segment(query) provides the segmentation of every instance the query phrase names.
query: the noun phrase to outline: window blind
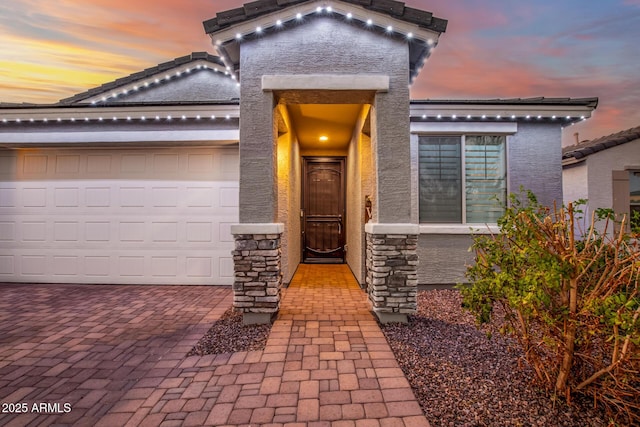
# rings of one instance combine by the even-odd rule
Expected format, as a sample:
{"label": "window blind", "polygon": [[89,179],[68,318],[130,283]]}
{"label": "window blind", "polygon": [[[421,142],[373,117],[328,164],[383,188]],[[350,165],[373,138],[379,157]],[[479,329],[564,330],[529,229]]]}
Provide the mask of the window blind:
{"label": "window blind", "polygon": [[462,196],[461,183],[461,138],[457,136],[422,136],[419,140],[419,214],[420,222],[455,223],[462,223],[462,207],[461,200]]}
{"label": "window blind", "polygon": [[466,223],[495,223],[502,216],[506,202],[506,145],[504,136],[466,136],[465,141],[465,179]]}

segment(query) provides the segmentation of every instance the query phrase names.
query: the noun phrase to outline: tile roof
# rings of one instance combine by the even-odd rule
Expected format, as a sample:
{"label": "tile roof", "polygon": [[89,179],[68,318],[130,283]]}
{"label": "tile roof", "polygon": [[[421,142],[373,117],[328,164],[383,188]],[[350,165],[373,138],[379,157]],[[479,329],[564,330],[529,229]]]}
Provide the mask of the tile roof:
{"label": "tile roof", "polygon": [[[216,17],[203,22],[205,32],[209,34],[222,30],[251,19],[285,9],[292,6],[308,2],[310,0],[258,0],[246,4],[242,7],[217,13]],[[392,0],[341,0],[341,1],[363,7],[370,10],[387,14],[396,19],[418,25],[423,28],[439,32],[445,32],[448,21],[434,16],[429,12],[405,6],[403,2]]]}
{"label": "tile roof", "polygon": [[218,57],[205,52],[193,52],[193,53],[172,60],[130,75],[104,84],[100,86],[61,100],[57,104],[62,105],[73,104],[96,95],[106,92],[118,87],[141,80],[173,68],[198,60],[204,60],[218,65],[224,67],[223,61]]}
{"label": "tile roof", "polygon": [[586,141],[581,142],[577,144],[563,148],[562,160],[565,164],[574,162],[582,159],[592,154],[620,145],[636,140],[640,139],[640,125],[617,133]]}

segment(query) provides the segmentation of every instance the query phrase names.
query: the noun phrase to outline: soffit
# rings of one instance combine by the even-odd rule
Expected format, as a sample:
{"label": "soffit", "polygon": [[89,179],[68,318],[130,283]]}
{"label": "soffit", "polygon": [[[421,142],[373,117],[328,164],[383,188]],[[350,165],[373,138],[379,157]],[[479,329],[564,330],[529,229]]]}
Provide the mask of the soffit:
{"label": "soffit", "polygon": [[[363,107],[359,104],[288,104],[287,108],[292,127],[298,139],[301,149],[311,148],[334,149],[347,149]],[[320,141],[321,136],[327,137],[327,141]]]}

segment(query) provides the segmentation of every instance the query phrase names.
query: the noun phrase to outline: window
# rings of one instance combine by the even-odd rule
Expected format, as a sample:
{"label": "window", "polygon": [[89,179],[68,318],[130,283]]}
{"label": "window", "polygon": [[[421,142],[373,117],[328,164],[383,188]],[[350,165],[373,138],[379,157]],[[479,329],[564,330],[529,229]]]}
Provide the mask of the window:
{"label": "window", "polygon": [[420,222],[429,223],[495,223],[503,213],[506,200],[506,137],[490,135],[468,135],[464,136],[420,136],[419,141],[419,212]]}

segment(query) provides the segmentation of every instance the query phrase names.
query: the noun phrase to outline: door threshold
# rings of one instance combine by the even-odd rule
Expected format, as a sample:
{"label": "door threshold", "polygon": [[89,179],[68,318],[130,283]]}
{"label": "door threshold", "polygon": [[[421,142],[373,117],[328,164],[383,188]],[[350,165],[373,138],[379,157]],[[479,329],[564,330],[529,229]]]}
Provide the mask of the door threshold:
{"label": "door threshold", "polygon": [[319,258],[308,258],[303,261],[303,263],[308,264],[343,264],[345,260],[341,259]]}

